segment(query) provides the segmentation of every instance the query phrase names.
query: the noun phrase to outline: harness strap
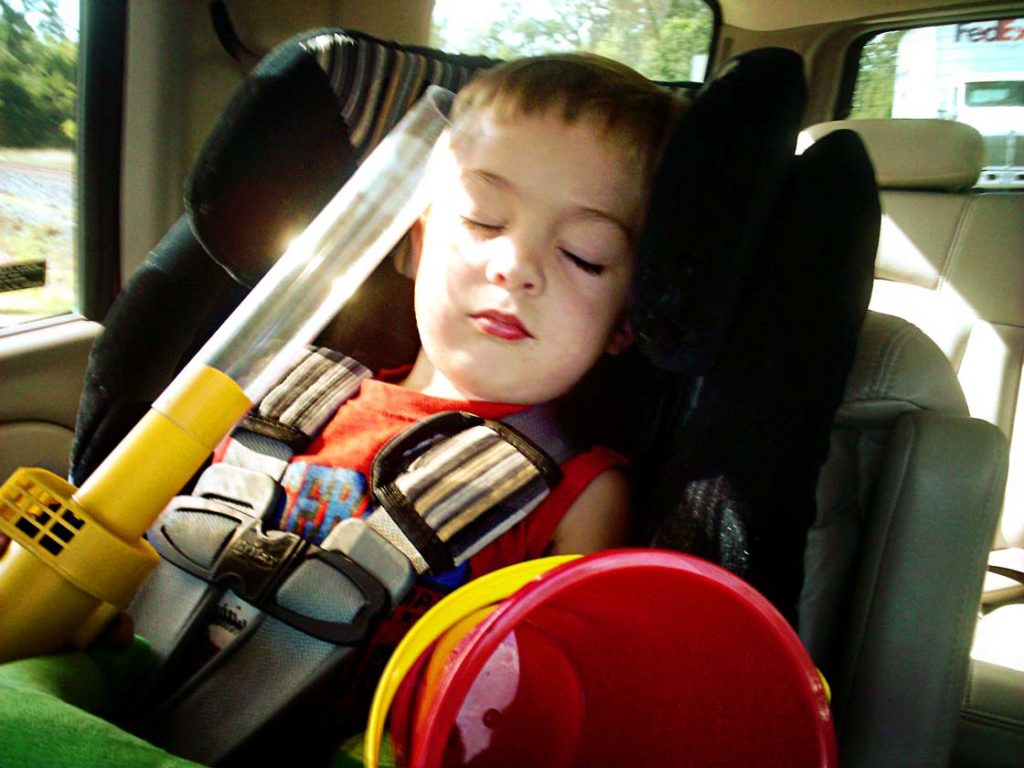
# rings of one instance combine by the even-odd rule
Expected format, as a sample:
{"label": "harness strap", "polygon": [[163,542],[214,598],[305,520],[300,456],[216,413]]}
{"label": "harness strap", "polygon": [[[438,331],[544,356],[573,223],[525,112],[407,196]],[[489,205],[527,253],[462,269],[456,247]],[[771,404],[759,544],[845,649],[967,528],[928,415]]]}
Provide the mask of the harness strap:
{"label": "harness strap", "polygon": [[282,477],[292,456],[305,449],[320,432],[339,406],[357,392],[363,380],[371,376],[370,370],[350,357],[326,348],[305,348],[290,371],[240,423],[233,432],[223,462],[260,471],[278,480]]}
{"label": "harness strap", "polygon": [[419,573],[429,570],[436,575],[463,563],[530,513],[561,478],[558,466],[528,439],[506,425],[461,412],[436,414],[399,435],[382,449],[373,462],[371,484],[381,508],[370,515],[366,523],[406,555]]}
{"label": "harness strap", "polygon": [[357,392],[363,380],[371,376],[371,371],[357,361],[333,350],[322,348],[307,348],[291,371],[260,403],[253,413],[242,420],[242,427],[259,433],[265,428],[279,426],[290,433],[302,435],[296,440],[295,451],[304,448],[318,434],[340,405]]}
{"label": "harness strap", "polygon": [[[430,570],[437,574],[470,557],[532,512],[561,477],[557,462],[512,427],[464,413],[442,413],[413,426],[390,442],[375,458],[371,480],[380,508],[364,518],[342,520],[319,548],[288,532],[264,529],[264,522],[277,512],[283,499],[279,483],[290,458],[316,436],[343,401],[354,395],[369,371],[356,362],[330,350],[310,350],[235,431],[222,463],[207,468],[190,496],[176,497],[150,530],[150,540],[165,559],[131,607],[140,633],[149,638],[164,668],[151,689],[151,701],[161,702],[143,728],[145,735],[174,752],[206,763],[219,761],[298,694],[339,663],[368,636],[373,623],[408,593],[417,574]],[[218,604],[226,595],[254,607],[244,629],[197,672],[183,659],[201,642]],[[559,434],[542,408],[520,422],[550,436]],[[568,442],[551,440],[559,456],[572,454]],[[261,685],[267,669],[273,669],[275,686]],[[260,696],[252,696],[247,686],[259,684]]]}
{"label": "harness strap", "polygon": [[[214,612],[230,580],[211,580],[215,555],[226,550],[239,528],[272,516],[283,502],[279,481],[295,451],[310,443],[340,404],[354,393],[371,371],[352,359],[327,348],[305,348],[282,380],[234,430],[222,463],[210,466],[200,477],[191,495],[175,497],[151,528],[147,536],[165,560],[177,567],[160,564],[129,606],[140,632],[149,640],[158,663],[152,684],[162,690],[184,675],[176,657],[195,644],[195,634],[206,629],[203,617]],[[236,619],[238,627],[248,622]]]}

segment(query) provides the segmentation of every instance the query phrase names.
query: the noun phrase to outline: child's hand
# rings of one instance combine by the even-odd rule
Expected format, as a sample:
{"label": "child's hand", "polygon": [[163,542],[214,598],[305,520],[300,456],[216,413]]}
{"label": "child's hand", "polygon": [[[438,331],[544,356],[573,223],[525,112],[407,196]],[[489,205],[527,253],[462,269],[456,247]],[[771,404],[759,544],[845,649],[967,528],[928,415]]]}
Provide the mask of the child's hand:
{"label": "child's hand", "polygon": [[127,612],[121,611],[104,629],[95,642],[95,646],[115,649],[127,647],[132,643],[134,636],[134,623],[132,618]]}

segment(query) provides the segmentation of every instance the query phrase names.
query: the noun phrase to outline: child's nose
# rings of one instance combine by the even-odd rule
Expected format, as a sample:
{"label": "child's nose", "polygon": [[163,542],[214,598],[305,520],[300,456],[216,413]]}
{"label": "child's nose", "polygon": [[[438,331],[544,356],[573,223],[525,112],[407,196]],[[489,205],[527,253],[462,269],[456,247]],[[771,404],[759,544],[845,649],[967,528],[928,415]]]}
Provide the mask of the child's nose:
{"label": "child's nose", "polygon": [[543,271],[541,267],[539,250],[531,245],[508,238],[501,238],[500,242],[492,241],[493,250],[486,266],[486,276],[489,282],[503,287],[510,292],[522,291],[532,295],[538,294],[543,290],[544,284]]}

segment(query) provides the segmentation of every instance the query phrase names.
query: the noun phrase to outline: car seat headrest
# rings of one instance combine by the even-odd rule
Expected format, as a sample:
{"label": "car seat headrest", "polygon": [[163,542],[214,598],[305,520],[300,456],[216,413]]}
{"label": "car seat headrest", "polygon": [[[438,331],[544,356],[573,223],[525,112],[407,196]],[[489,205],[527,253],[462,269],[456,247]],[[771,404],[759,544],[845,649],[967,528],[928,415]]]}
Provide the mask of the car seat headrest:
{"label": "car seat headrest", "polygon": [[677,126],[654,181],[645,233],[639,245],[632,317],[640,349],[674,382],[657,423],[671,425],[649,456],[654,468],[645,501],[658,520],[654,545],[700,554],[749,580],[793,623],[803,580],[803,558],[808,530],[815,518],[815,488],[871,291],[881,211],[873,169],[860,139],[850,131],[837,131],[801,156],[794,155],[806,98],[802,59],[785,49],[762,49],[739,54],[700,92]]}
{"label": "car seat headrest", "polygon": [[968,407],[954,370],[946,356],[932,340],[918,328],[902,318],[870,311],[862,328],[852,369],[849,376],[843,401],[836,415],[837,424],[887,422],[904,413],[929,410],[962,416],[968,416]]}
{"label": "car seat headrest", "polygon": [[631,317],[641,350],[660,368],[691,375],[705,375],[712,366],[735,309],[783,181],[791,163],[807,94],[801,56],[785,48],[765,48],[739,54],[726,62],[716,77],[699,92],[668,144],[654,180],[644,233],[639,244]]}
{"label": "car seat headrest", "polygon": [[185,200],[194,233],[215,261],[221,264],[237,281],[252,287],[286,249],[289,239],[298,235],[331,198],[341,182],[354,172],[357,162],[348,127],[326,74],[310,50],[300,43],[276,47],[246,78],[205,143],[186,186]]}
{"label": "car seat headrest", "polygon": [[972,186],[976,183],[983,166],[983,139],[975,128],[955,121],[935,119],[864,119],[827,122],[808,127],[801,135],[800,146],[805,146],[836,130],[849,129],[858,133],[865,145],[875,167],[878,185],[882,188],[954,191]]}
{"label": "car seat headrest", "polygon": [[477,69],[495,64],[488,58],[454,55],[382,41],[359,33],[322,29],[301,34],[275,48],[248,75],[203,146],[186,186],[185,200],[194,233],[212,257],[242,284],[252,287],[349,178],[359,163],[397,122],[430,83],[457,91]]}

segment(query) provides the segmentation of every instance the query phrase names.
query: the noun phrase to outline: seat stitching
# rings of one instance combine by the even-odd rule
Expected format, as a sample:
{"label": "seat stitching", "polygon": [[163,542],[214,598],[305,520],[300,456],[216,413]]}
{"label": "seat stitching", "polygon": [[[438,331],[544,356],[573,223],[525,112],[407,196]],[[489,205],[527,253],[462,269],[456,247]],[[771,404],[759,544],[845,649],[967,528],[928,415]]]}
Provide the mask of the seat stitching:
{"label": "seat stitching", "polygon": [[1002,730],[1007,730],[1004,726],[1008,726],[1011,731],[1020,731],[1024,723],[1021,721],[996,712],[988,711],[982,708],[973,707],[961,711],[961,718],[968,721],[973,722],[984,727]]}
{"label": "seat stitching", "polygon": [[891,344],[888,348],[880,375],[881,380],[879,394],[888,390],[890,384],[894,377],[897,367],[903,356],[904,350],[911,337],[912,331],[912,326],[903,326],[893,335]]}
{"label": "seat stitching", "polygon": [[[1005,479],[1000,472],[994,472],[989,484],[983,509],[996,507],[998,516],[1001,505],[997,503],[999,494],[1001,493],[1005,483]],[[961,709],[966,707],[973,711],[989,714],[984,708],[975,706],[966,697],[968,693],[974,690],[974,680],[971,672],[969,647],[968,657],[964,662],[966,666],[966,675],[965,693],[961,700]],[[979,543],[976,543],[971,555],[981,558],[990,550],[988,540],[983,540]],[[984,464],[988,466],[995,465],[999,460],[1001,451],[996,446],[994,455],[990,457],[991,461]],[[962,598],[973,596],[974,590],[970,589],[970,595],[966,594],[969,585],[961,585]],[[965,630],[964,619],[960,619],[957,633],[961,633]],[[990,713],[996,717],[1002,719],[998,713]],[[976,624],[978,615],[972,614]],[[954,671],[948,670],[947,675]],[[948,666],[955,667],[954,663]]]}
{"label": "seat stitching", "polygon": [[[893,341],[887,343],[879,344],[875,351],[875,373],[871,388],[867,393],[871,396],[875,396],[876,393],[881,390],[884,383],[890,356],[892,352]],[[899,330],[895,334],[890,331],[886,336],[886,340],[890,340],[898,338]]]}
{"label": "seat stitching", "polygon": [[949,275],[954,265],[958,260],[961,244],[965,237],[964,233],[967,228],[966,223],[977,201],[977,196],[969,196],[967,204],[963,207],[951,240],[949,249],[940,272],[937,289],[941,290],[949,280]]}
{"label": "seat stitching", "polygon": [[[892,503],[889,507],[885,529],[881,537],[883,542],[877,550],[879,554],[871,575],[870,586],[870,595],[856,631],[856,640],[854,656],[850,668],[854,671],[853,676],[854,680],[860,675],[861,659],[864,653],[864,642],[868,628],[872,623],[872,616],[876,610],[875,606],[882,565],[885,561],[895,517],[895,510],[898,506],[900,497],[905,486],[911,452],[909,449],[904,456],[899,472],[899,479],[896,486],[901,491],[891,499]],[[910,445],[916,442],[918,430],[917,425],[911,421],[908,428],[914,433]],[[847,703],[852,699],[856,684],[851,684],[847,692]]]}

